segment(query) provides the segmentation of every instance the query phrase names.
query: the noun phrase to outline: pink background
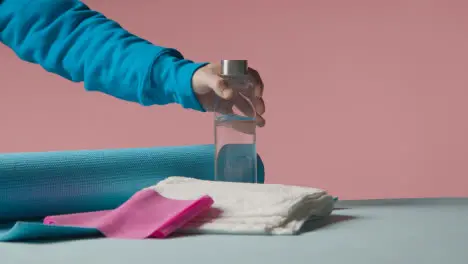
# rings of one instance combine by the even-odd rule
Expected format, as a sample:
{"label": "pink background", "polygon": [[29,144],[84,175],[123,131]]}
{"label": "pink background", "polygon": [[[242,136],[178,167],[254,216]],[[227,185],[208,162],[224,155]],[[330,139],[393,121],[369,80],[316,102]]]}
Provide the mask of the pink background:
{"label": "pink background", "polygon": [[[250,59],[251,66],[260,69],[266,85],[267,127],[259,131],[259,151],[266,162],[268,182],[306,185],[324,188],[344,199],[398,197],[468,196],[468,30],[467,1],[431,0],[391,0],[319,1],[313,0],[265,1],[243,0],[231,1],[209,0],[192,1],[172,0],[87,0],[88,4],[121,23],[127,29],[158,44],[178,48],[190,59],[215,61],[224,58]],[[21,62],[8,48],[0,47],[0,72],[1,86],[0,109],[0,152],[141,147],[209,143],[213,142],[212,115],[183,110],[177,106],[145,108],[96,93],[86,93],[80,84],[74,84],[46,72],[38,66]]]}

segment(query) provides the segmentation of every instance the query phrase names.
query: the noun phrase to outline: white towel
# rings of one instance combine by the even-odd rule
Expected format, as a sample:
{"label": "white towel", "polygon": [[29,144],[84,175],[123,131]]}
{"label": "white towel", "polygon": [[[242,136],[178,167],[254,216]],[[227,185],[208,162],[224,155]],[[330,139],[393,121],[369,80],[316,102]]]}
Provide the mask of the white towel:
{"label": "white towel", "polygon": [[151,187],[165,197],[176,199],[195,199],[205,194],[211,196],[215,201],[211,209],[198,217],[182,228],[179,232],[188,233],[206,233],[284,235],[293,235],[298,233],[305,222],[312,217],[324,217],[329,215],[333,209],[334,203],[333,197],[321,189],[273,184],[261,184],[239,183],[206,181],[181,177],[170,177]]}

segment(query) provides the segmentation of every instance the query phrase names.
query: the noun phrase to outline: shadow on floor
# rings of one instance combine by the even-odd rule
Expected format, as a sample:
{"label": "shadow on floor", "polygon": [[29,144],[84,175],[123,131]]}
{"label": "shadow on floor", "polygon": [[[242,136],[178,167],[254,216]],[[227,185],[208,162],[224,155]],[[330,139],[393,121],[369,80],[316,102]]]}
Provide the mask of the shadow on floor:
{"label": "shadow on floor", "polygon": [[300,232],[301,234],[311,232],[318,229],[324,228],[340,223],[352,220],[357,218],[355,216],[343,215],[333,215],[333,214],[329,216],[324,218],[318,219],[313,219],[306,222],[303,226]]}
{"label": "shadow on floor", "polygon": [[7,243],[26,244],[47,244],[60,243],[71,242],[81,240],[91,240],[100,239],[104,239],[106,238],[101,235],[98,234],[94,235],[78,236],[56,237],[38,238],[34,238],[22,240],[13,240],[1,242],[0,243]]}

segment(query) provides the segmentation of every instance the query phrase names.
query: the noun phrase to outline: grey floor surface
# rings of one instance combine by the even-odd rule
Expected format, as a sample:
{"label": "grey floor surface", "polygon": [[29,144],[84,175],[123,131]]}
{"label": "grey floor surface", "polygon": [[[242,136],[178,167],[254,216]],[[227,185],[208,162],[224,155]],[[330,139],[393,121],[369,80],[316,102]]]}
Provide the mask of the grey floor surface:
{"label": "grey floor surface", "polygon": [[204,235],[171,238],[166,240],[144,240],[136,241],[101,239],[87,239],[66,241],[23,243],[0,243],[0,264],[44,263],[51,264],[97,263],[101,264],[148,263],[208,264],[213,263],[240,264],[254,263],[285,264],[306,263],[329,264],[358,263],[363,264],[405,263],[420,264],[468,264],[468,199],[411,199],[401,200],[345,201],[338,204],[338,208],[327,221],[308,223],[302,235],[285,237]]}

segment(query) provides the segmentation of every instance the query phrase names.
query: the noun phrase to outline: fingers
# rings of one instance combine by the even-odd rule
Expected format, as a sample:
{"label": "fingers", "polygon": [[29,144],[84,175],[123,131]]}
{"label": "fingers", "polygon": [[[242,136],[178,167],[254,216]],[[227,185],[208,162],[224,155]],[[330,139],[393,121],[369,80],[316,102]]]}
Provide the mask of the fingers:
{"label": "fingers", "polygon": [[256,118],[256,122],[257,126],[262,127],[264,127],[266,123],[266,121],[261,115],[257,115]]}
{"label": "fingers", "polygon": [[249,68],[249,75],[252,77],[254,85],[254,90],[255,98],[253,98],[253,103],[257,113],[256,118],[256,120],[257,126],[261,127],[265,126],[266,121],[265,120],[262,115],[265,113],[266,109],[264,101],[262,97],[263,97],[264,89],[264,84],[261,78],[259,73],[255,69]]}
{"label": "fingers", "polygon": [[263,96],[264,89],[264,85],[262,80],[259,74],[255,69],[249,68],[249,74],[253,80],[254,84],[255,94],[255,96],[260,98],[261,97]]}
{"label": "fingers", "polygon": [[[251,103],[255,105],[252,107],[252,106],[248,98],[243,96],[240,93],[239,96],[235,96],[233,100],[234,102],[234,106],[241,112],[245,115],[251,117],[255,117],[256,122],[257,126],[262,127],[264,126],[266,122],[262,115],[264,112],[265,107],[264,104],[263,99],[260,98],[256,98],[254,102]],[[254,110],[253,107],[255,108]]]}
{"label": "fingers", "polygon": [[266,110],[264,100],[263,102],[263,98],[254,98],[253,101],[254,106],[256,110],[257,114],[263,115],[264,114]]}
{"label": "fingers", "polygon": [[[263,99],[264,85],[259,73],[255,69],[249,68],[248,71],[249,76],[252,81],[254,88],[254,96],[246,96],[240,93],[234,91],[235,87],[228,87],[228,83],[220,76],[214,72],[207,77],[208,81],[207,85],[211,88],[216,95],[219,96],[224,103],[221,103],[222,107],[216,111],[226,114],[229,113],[234,113],[232,108],[235,107],[240,112],[246,116],[255,117],[257,127],[264,127],[266,122],[262,115],[265,113],[265,104]],[[248,128],[248,124],[239,123],[232,126],[237,130],[249,134],[253,132]]]}
{"label": "fingers", "polygon": [[233,101],[236,108],[245,115],[249,117],[254,117],[256,116],[256,112],[255,107],[250,101],[247,97],[240,93],[235,96],[234,95]]}
{"label": "fingers", "polygon": [[207,85],[220,97],[226,100],[232,99],[233,95],[233,90],[227,86],[227,85],[224,79],[217,75],[213,74],[211,74],[208,79],[208,81]]}
{"label": "fingers", "polygon": [[216,112],[217,112],[224,115],[228,115],[235,114],[233,110],[233,102],[228,100],[220,99],[218,99],[218,103],[215,108],[216,108]]}

